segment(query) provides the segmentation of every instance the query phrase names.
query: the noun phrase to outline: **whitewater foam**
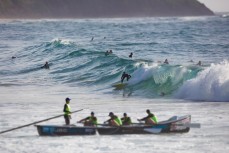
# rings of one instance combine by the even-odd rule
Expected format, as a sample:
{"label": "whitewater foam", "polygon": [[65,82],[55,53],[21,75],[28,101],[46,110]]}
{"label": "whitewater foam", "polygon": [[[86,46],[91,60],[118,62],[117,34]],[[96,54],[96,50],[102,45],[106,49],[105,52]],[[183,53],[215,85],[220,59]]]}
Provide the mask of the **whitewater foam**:
{"label": "whitewater foam", "polygon": [[199,73],[197,77],[185,82],[175,95],[176,98],[180,98],[192,100],[207,101],[229,101],[229,65],[228,61],[224,61],[218,64],[211,64],[211,66],[200,72]]}
{"label": "whitewater foam", "polygon": [[159,64],[155,63],[150,64],[150,65],[144,62],[139,62],[134,65],[137,67],[137,70],[133,72],[131,80],[130,79],[129,84],[136,84],[140,83],[140,82],[148,79],[152,77],[153,76],[153,72],[156,68],[157,70],[158,65]]}
{"label": "whitewater foam", "polygon": [[69,39],[58,38],[54,38],[51,42],[51,43],[56,44],[69,45],[73,43],[73,41]]}

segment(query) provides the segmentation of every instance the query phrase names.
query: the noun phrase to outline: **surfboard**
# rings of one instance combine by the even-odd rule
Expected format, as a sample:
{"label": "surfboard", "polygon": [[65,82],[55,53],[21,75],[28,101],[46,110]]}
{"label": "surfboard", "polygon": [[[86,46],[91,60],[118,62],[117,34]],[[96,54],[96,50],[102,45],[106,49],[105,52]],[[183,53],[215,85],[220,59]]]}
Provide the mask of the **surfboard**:
{"label": "surfboard", "polygon": [[116,83],[118,84],[114,84],[111,86],[115,88],[115,90],[119,90],[124,89],[127,85],[127,83]]}

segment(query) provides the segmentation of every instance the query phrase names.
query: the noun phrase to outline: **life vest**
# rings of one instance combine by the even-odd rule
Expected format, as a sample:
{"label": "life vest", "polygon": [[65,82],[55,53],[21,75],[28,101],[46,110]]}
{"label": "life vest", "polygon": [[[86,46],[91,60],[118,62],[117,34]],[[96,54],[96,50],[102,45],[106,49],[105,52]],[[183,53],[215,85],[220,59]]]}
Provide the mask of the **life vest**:
{"label": "life vest", "polygon": [[69,104],[65,104],[66,106],[64,112],[65,115],[70,115],[71,113],[70,114],[71,110],[70,105]]}
{"label": "life vest", "polygon": [[123,117],[122,120],[123,124],[129,124],[127,125],[132,124],[130,117]]}
{"label": "life vest", "polygon": [[89,118],[89,122],[90,121],[95,125],[99,124],[97,122],[97,118],[95,117],[90,116]]}
{"label": "life vest", "polygon": [[122,124],[122,122],[120,118],[119,117],[115,117],[114,122],[119,126],[123,125]]}
{"label": "life vest", "polygon": [[154,115],[150,118],[156,125],[158,122],[158,120],[156,116]]}

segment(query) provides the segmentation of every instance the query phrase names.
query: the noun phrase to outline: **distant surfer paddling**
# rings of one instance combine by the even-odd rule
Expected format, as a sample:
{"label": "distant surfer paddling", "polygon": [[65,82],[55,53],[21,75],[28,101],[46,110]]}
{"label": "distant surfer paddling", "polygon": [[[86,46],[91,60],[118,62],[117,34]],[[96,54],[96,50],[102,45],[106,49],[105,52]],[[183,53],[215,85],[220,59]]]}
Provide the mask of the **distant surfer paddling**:
{"label": "distant surfer paddling", "polygon": [[164,64],[169,64],[168,59],[165,59]]}
{"label": "distant surfer paddling", "polygon": [[108,49],[105,53],[105,56],[107,56],[113,53],[113,51],[112,50],[108,51]]}
{"label": "distant surfer paddling", "polygon": [[106,51],[105,54],[105,56],[108,56],[109,55],[109,51]]}
{"label": "distant surfer paddling", "polygon": [[43,65],[45,66],[40,67],[42,68],[49,69],[49,63],[47,62]]}
{"label": "distant surfer paddling", "polygon": [[125,78],[126,78],[127,82],[131,77],[132,76],[126,73],[124,71],[121,78],[121,82],[122,84]]}
{"label": "distant surfer paddling", "polygon": [[201,66],[202,65],[200,60],[197,64],[199,66]]}
{"label": "distant surfer paddling", "polygon": [[132,58],[133,54],[132,51],[129,56],[129,58]]}

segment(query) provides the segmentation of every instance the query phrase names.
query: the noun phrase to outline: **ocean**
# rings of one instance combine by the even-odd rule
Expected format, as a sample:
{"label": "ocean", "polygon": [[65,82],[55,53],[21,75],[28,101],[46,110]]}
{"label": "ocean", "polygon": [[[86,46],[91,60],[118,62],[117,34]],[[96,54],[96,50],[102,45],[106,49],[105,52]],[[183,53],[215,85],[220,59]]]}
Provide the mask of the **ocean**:
{"label": "ocean", "polygon": [[[72,115],[71,124],[81,125],[76,123],[81,119],[90,115],[90,111],[94,111],[100,123],[108,119],[108,115],[111,111],[121,117],[125,111],[136,123],[138,118],[146,116],[145,110],[150,109],[158,118],[160,122],[174,116],[192,115],[192,123],[201,123],[201,128],[192,128],[188,133],[178,134],[132,135],[100,136],[101,135],[89,136],[41,137],[34,126],[26,127],[6,133],[0,135],[0,147],[1,153],[13,153],[17,152],[36,153],[44,152],[48,153],[75,152],[84,153],[93,152],[126,153],[130,152],[137,153],[156,152],[160,153],[169,152],[184,153],[205,152],[212,153],[229,151],[229,63],[229,16],[215,16],[205,17],[136,18],[92,19],[51,19],[29,20],[0,20],[0,132],[5,130],[62,114],[66,96],[71,98],[71,110],[85,109]],[[112,85],[120,83],[122,72],[130,73],[131,77],[123,89],[118,90]],[[46,124],[63,125],[65,120],[61,117],[41,123]],[[40,68],[48,61],[50,69]],[[112,54],[106,56],[104,52],[112,50]],[[166,58],[170,64],[163,64]],[[128,57],[132,51],[133,57]],[[201,65],[196,64],[201,60]]]}

